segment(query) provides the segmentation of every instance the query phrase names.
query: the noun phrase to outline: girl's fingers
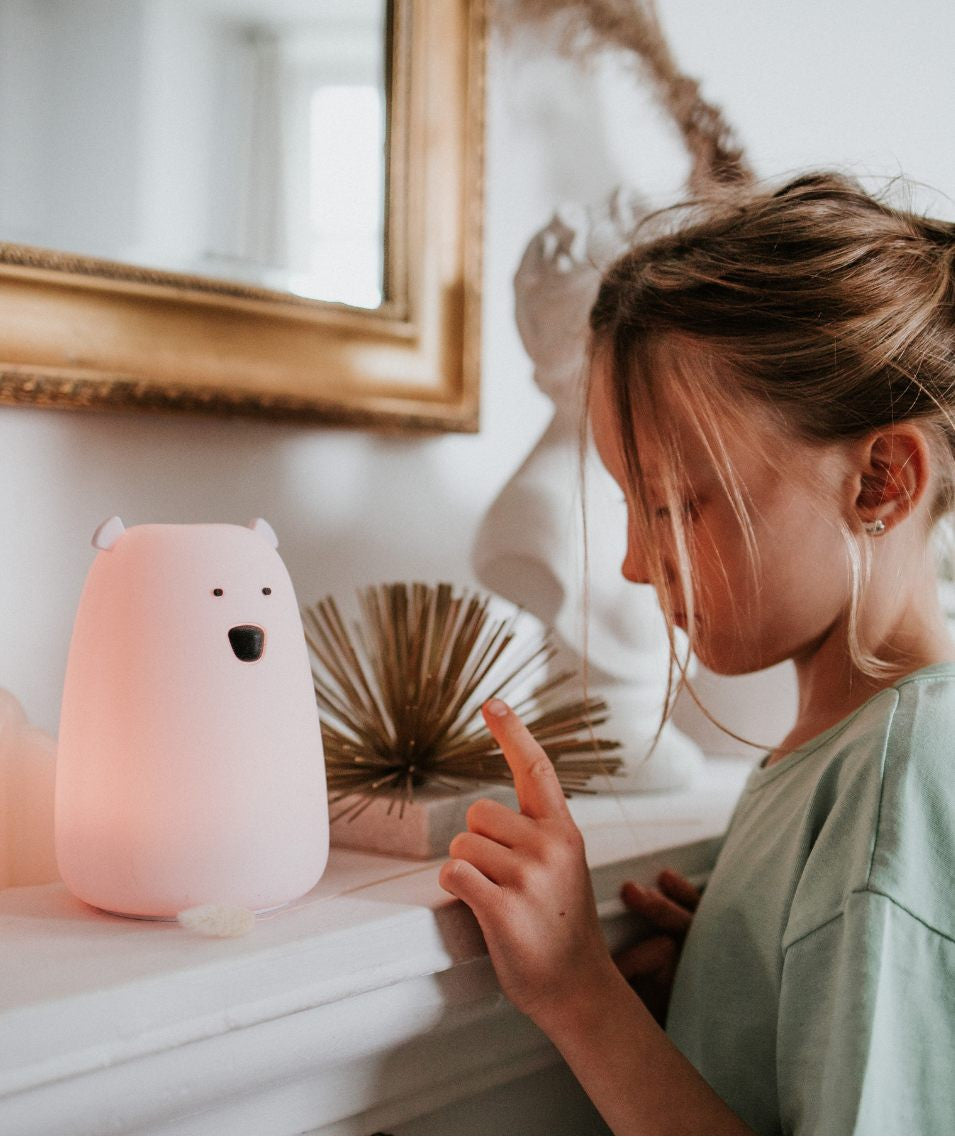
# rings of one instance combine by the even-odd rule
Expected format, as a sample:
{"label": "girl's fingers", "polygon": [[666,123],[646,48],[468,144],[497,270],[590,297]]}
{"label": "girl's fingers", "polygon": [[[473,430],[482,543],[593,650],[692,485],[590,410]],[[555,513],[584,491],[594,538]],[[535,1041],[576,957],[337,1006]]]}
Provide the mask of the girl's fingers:
{"label": "girl's fingers", "polygon": [[692,912],[696,910],[702,896],[701,892],[684,876],[672,869],[666,869],[659,874],[658,881],[660,887],[665,894]]}
{"label": "girl's fingers", "polygon": [[555,818],[571,818],[551,760],[514,712],[501,699],[491,699],[483,708],[485,722],[501,749],[513,775],[521,812],[534,819]]}
{"label": "girl's fingers", "polygon": [[535,824],[532,820],[500,802],[492,799],[482,798],[474,802],[468,809],[466,817],[469,831],[489,838],[509,848],[514,848],[520,845],[527,845],[533,842],[537,832]]}
{"label": "girl's fingers", "polygon": [[619,971],[628,981],[656,974],[663,971],[671,966],[676,956],[676,942],[668,936],[654,936],[619,952],[614,957],[614,961]]}
{"label": "girl's fingers", "polygon": [[470,863],[484,876],[496,884],[503,886],[512,883],[515,878],[515,857],[511,850],[486,837],[470,832],[464,832],[456,835],[449,844],[450,857]]}
{"label": "girl's fingers", "polygon": [[662,931],[681,937],[685,936],[692,921],[692,914],[683,907],[656,890],[642,887],[628,881],[621,890],[621,896],[627,907],[643,916],[654,924]]}
{"label": "girl's fingers", "polygon": [[468,905],[478,917],[500,902],[501,889],[466,860],[452,859],[445,862],[440,871],[438,881],[442,888]]}

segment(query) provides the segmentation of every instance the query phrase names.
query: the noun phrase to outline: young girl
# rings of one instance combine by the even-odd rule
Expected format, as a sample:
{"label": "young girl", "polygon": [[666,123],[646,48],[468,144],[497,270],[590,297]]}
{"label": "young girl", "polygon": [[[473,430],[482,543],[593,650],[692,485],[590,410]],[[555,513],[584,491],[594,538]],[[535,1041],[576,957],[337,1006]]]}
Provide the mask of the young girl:
{"label": "young girl", "polygon": [[[658,891],[624,886],[624,901],[656,923],[660,934],[613,962],[601,937],[579,834],[543,750],[499,699],[484,714],[514,773],[521,813],[489,801],[475,803],[442,871],[441,884],[476,912],[504,992],[551,1037],[612,1129],[622,1133],[951,1133],[955,1123],[955,650],[937,599],[931,535],[955,497],[955,227],[888,207],[840,176],[812,174],[772,192],[757,190],[623,256],[606,275],[593,311],[589,412],[597,450],[629,501],[626,579],[653,583],[670,628],[683,627],[701,662],[721,674],[741,674],[792,659],[800,689],[796,725],[750,775],[703,898],[676,874],[663,874]],[[663,1030],[628,981],[656,980],[663,1010],[672,964],[685,936]]]}

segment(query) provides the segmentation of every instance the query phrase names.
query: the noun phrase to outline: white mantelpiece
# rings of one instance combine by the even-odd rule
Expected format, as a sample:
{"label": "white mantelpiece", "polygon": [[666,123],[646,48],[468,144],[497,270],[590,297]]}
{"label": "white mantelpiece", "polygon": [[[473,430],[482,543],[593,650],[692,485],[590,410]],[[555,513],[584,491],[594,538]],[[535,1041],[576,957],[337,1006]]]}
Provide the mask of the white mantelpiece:
{"label": "white mantelpiece", "polygon": [[[513,1133],[558,1131],[556,1109],[571,1132],[602,1131],[549,1042],[500,995],[476,922],[464,905],[450,899],[437,885],[438,861],[424,863],[335,849],[323,882],[298,906],[259,919],[251,935],[230,941],[200,938],[175,925],[104,916],[73,899],[60,884],[10,889],[0,894],[0,1133],[221,1133],[501,1132],[502,1109]],[[623,798],[576,798],[571,806],[584,831],[602,920],[611,945],[633,934],[616,894],[623,878],[650,881],[664,863],[698,876],[706,872],[748,766],[739,760],[713,759],[702,785],[691,791]],[[494,1128],[481,1128],[494,1108]]]}

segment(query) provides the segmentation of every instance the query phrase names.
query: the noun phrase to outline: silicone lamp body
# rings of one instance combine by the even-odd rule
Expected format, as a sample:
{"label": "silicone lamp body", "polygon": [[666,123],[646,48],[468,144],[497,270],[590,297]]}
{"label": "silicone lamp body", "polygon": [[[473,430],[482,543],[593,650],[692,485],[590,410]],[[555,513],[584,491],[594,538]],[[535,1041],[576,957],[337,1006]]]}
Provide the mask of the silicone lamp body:
{"label": "silicone lamp body", "polygon": [[55,832],[58,868],[69,890],[87,903],[121,915],[167,918],[200,903],[232,904],[258,910],[279,906],[305,894],[322,876],[328,855],[328,814],[322,741],[305,639],[293,588],[269,524],[143,525],[127,529],[114,517],[93,536],[98,551],[82,593],[70,648],[63,698],[57,765]]}

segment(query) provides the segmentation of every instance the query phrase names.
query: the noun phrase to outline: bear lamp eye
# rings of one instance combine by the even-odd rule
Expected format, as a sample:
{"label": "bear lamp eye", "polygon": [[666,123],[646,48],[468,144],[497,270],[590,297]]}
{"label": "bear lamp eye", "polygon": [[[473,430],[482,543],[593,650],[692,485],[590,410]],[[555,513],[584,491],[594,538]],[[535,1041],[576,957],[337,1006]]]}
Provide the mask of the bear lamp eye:
{"label": "bear lamp eye", "polygon": [[217,597],[223,596],[223,588],[215,588],[212,590],[212,594]]}
{"label": "bear lamp eye", "polygon": [[267,586],[262,588],[262,593],[267,596],[271,595],[272,589]]}

